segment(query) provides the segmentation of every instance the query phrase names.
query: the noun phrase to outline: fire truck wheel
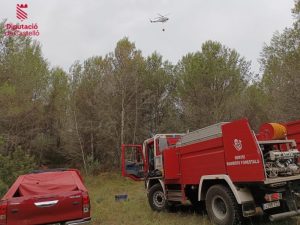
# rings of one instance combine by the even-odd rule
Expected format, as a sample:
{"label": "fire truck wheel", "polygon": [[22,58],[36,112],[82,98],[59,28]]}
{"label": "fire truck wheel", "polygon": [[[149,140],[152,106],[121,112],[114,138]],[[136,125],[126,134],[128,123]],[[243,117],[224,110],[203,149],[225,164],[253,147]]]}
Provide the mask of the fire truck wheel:
{"label": "fire truck wheel", "polygon": [[230,189],[222,185],[215,185],[211,187],[210,187],[206,195],[206,207],[208,215],[211,220],[214,224],[221,225],[237,225],[242,223],[242,217],[241,208],[236,201],[236,200],[233,194]]}
{"label": "fire truck wheel", "polygon": [[148,195],[148,200],[150,205],[152,209],[152,210],[157,211],[161,211],[165,209],[166,209],[167,205],[167,201],[166,201],[164,193],[162,188],[160,184],[154,184],[150,189]]}

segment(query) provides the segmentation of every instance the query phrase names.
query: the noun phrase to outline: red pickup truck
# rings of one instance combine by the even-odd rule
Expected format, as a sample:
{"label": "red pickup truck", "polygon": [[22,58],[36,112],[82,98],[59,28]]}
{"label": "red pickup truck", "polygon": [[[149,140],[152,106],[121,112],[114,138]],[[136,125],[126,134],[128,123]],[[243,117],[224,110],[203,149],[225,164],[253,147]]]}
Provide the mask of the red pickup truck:
{"label": "red pickup truck", "polygon": [[0,203],[0,225],[32,225],[43,224],[68,225],[87,224],[91,221],[90,212],[90,202],[88,192],[84,185],[81,177],[79,171],[71,169],[72,170],[60,170],[38,171],[33,173],[20,176],[1,200]]}

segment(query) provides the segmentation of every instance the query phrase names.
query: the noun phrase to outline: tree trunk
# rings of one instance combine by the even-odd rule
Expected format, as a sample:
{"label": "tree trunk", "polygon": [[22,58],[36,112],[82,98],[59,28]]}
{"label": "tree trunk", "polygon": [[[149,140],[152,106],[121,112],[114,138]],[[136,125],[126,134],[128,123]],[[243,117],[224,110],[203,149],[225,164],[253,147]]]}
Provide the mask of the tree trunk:
{"label": "tree trunk", "polygon": [[84,169],[87,176],[88,174],[86,163],[84,151],[82,142],[80,136],[79,132],[78,127],[77,119],[75,109],[73,112],[74,114],[75,126],[79,142],[81,150],[82,158],[84,166]]}
{"label": "tree trunk", "polygon": [[138,90],[137,85],[137,80],[135,83],[135,119],[134,126],[133,139],[132,143],[135,144],[136,134],[138,119],[138,97],[137,90],[138,92],[137,88]]}
{"label": "tree trunk", "polygon": [[122,91],[122,96],[121,109],[122,107],[121,112],[121,145],[124,144],[124,128],[125,120],[124,122],[125,118],[125,105],[124,107],[125,102],[124,91]]}
{"label": "tree trunk", "polygon": [[93,128],[92,121],[90,121],[91,127],[91,154],[92,162],[94,162],[94,142],[93,144],[94,140],[93,133]]}

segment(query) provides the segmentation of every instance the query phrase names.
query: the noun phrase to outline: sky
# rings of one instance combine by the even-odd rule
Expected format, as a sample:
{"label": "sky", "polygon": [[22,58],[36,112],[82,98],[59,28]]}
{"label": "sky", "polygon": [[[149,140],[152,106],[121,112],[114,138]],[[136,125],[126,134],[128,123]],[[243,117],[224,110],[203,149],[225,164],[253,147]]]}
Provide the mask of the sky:
{"label": "sky", "polygon": [[[20,22],[16,17],[16,3],[29,4],[26,10],[29,19],[24,20],[22,24],[37,23],[40,34],[36,39],[41,43],[44,56],[49,62],[51,66],[59,66],[68,71],[70,66],[77,60],[82,62],[86,59],[93,56],[103,56],[113,51],[118,40],[127,37],[141,50],[144,56],[148,56],[155,51],[161,54],[164,60],[168,60],[175,64],[187,53],[201,50],[201,45],[208,40],[218,41],[230,48],[237,50],[246,60],[251,61],[251,68],[254,73],[259,73],[259,65],[258,60],[264,44],[269,43],[275,31],[280,31],[292,25],[293,21],[291,10],[294,4],[294,0],[155,0],[30,0],[0,0],[0,19],[7,19],[7,22],[15,23]],[[167,14],[170,19],[165,25],[150,23],[149,19],[157,17],[158,13]]]}

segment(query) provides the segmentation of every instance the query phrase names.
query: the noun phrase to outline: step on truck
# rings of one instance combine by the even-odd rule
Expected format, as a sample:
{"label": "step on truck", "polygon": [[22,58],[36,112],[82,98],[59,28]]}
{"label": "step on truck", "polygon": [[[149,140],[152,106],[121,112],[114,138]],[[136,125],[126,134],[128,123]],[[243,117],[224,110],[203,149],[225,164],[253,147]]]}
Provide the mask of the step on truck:
{"label": "step on truck", "polygon": [[273,221],[299,215],[300,210],[300,120],[287,123],[268,123],[261,125],[258,133],[254,133],[246,119],[236,121],[220,123],[184,134],[158,134],[151,138],[144,141],[143,145],[122,145],[122,175],[135,180],[144,180],[150,207],[156,211],[161,211],[173,205],[184,203],[188,200],[195,206],[204,206],[211,221],[216,224],[223,225],[241,224],[248,217],[264,215]]}

